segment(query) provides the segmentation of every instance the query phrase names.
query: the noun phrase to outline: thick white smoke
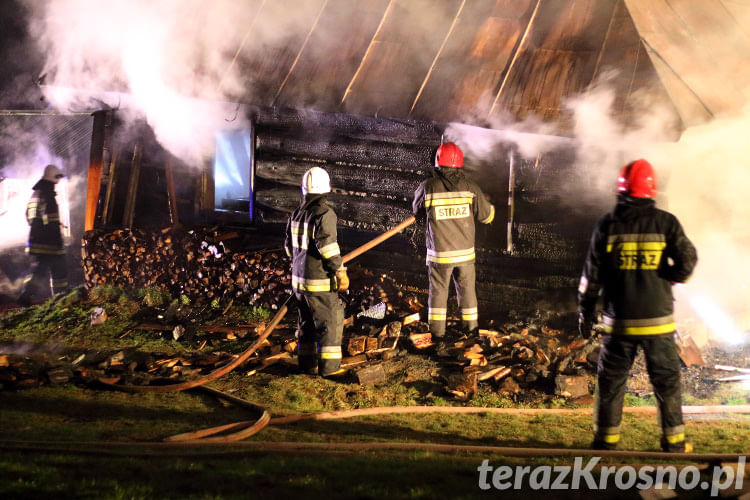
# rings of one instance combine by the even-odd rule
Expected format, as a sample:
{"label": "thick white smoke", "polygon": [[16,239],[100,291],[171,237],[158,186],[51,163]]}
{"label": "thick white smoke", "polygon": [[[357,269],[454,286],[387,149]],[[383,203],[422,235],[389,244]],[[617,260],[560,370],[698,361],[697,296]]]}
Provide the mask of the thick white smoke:
{"label": "thick white smoke", "polygon": [[[276,39],[289,34],[293,27],[283,31],[252,22],[263,2],[240,2],[233,0],[216,0],[209,2],[198,0],[117,0],[106,2],[91,0],[52,0],[36,4],[30,22],[31,30],[47,58],[44,84],[46,96],[57,109],[67,110],[72,107],[89,105],[81,96],[96,96],[109,106],[125,108],[147,118],[162,145],[189,164],[199,165],[213,154],[213,135],[216,129],[227,128],[227,121],[237,118],[236,107],[226,101],[228,96],[242,95],[247,82],[240,77],[233,60],[238,48],[247,42],[248,27],[253,26],[251,41]],[[112,92],[126,93],[127,97]],[[214,104],[202,100],[220,102]]]}
{"label": "thick white smoke", "polygon": [[[750,156],[750,106],[741,106],[733,115],[717,117],[709,123],[686,129],[677,142],[667,140],[674,116],[666,109],[659,108],[642,95],[637,114],[641,119],[636,126],[625,127],[616,120],[613,112],[614,92],[604,81],[587,92],[570,99],[566,104],[573,114],[573,140],[575,144],[577,170],[586,172],[589,180],[584,189],[599,191],[603,197],[611,196],[614,204],[617,173],[624,163],[643,157],[655,166],[660,182],[659,206],[674,213],[681,221],[688,236],[698,248],[699,262],[694,275],[687,284],[676,286],[678,318],[696,317],[698,326],[691,332],[701,344],[710,336],[728,342],[746,342],[750,323],[747,305],[750,301],[750,204],[747,200],[750,181],[746,161]],[[446,132],[446,138],[456,141],[470,153],[481,158],[492,153],[498,142],[513,142],[525,158],[547,153],[566,144],[553,136],[519,133],[515,130],[528,130],[528,122],[519,124],[502,123],[503,131],[488,131],[453,123]],[[579,183],[558,185],[573,209],[582,187]],[[554,127],[548,123],[542,130],[546,132]]]}
{"label": "thick white smoke", "polygon": [[719,117],[709,123],[687,129],[677,143],[661,144],[654,148],[651,156],[656,163],[670,167],[671,173],[666,189],[670,209],[680,218],[686,232],[698,248],[699,262],[694,275],[689,282],[676,288],[679,310],[687,313],[688,305],[707,327],[706,333],[730,343],[747,342],[750,328],[750,210],[748,195],[750,176],[746,163],[750,155],[750,144],[747,139],[750,129],[750,106],[746,105],[739,115]]}

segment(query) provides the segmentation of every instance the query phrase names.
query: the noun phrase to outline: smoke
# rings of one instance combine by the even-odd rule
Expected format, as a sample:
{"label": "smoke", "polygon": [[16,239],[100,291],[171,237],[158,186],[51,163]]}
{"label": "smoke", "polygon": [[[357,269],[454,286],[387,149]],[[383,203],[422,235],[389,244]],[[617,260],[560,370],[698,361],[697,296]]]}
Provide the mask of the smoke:
{"label": "smoke", "polygon": [[[87,101],[84,97],[94,96],[108,106],[133,111],[133,118],[145,116],[162,145],[189,164],[200,164],[213,154],[215,130],[227,128],[227,122],[242,116],[235,105],[222,101],[242,94],[246,85],[233,59],[244,39],[262,2],[255,3],[230,0],[187,0],[183,1],[123,0],[104,2],[93,0],[53,0],[35,5],[29,28],[47,58],[44,70],[45,95],[56,109],[66,110],[103,104]],[[294,32],[295,26],[286,26],[287,31],[256,24],[251,39],[255,44],[259,38],[270,42]]]}
{"label": "smoke", "polygon": [[[747,200],[750,174],[745,163],[750,156],[750,145],[747,140],[750,129],[750,105],[745,105],[740,115],[720,117],[707,124],[687,129],[677,143],[661,145],[652,152],[654,160],[671,168],[671,175],[666,190],[670,209],[678,216],[686,232],[698,248],[699,262],[694,275],[687,284],[677,287],[678,296],[687,300],[709,329],[708,333],[719,339],[731,342],[747,340],[750,323],[747,306],[750,301],[750,204]],[[685,300],[677,302],[684,312]]]}
{"label": "smoke", "polygon": [[717,116],[708,123],[687,128],[676,142],[670,139],[674,124],[674,112],[657,103],[646,93],[635,94],[633,122],[625,125],[614,114],[615,91],[609,83],[610,75],[605,75],[591,89],[566,101],[565,105],[572,115],[572,138],[567,141],[550,133],[561,128],[560,123],[547,123],[538,127],[540,134],[528,133],[538,122],[531,118],[519,123],[500,120],[491,123],[497,130],[486,130],[454,123],[445,131],[446,139],[454,140],[470,154],[491,164],[497,146],[502,143],[513,143],[521,156],[529,159],[574,146],[574,174],[555,185],[566,210],[581,210],[583,191],[614,204],[617,173],[623,164],[644,157],[654,165],[659,183],[657,205],[675,214],[698,250],[699,262],[689,283],[675,286],[677,319],[683,320],[700,345],[711,339],[737,344],[750,340],[750,312],[746,309],[750,299],[750,205],[747,201],[750,172],[745,164],[750,155],[750,106],[744,95],[735,96],[737,108]]}

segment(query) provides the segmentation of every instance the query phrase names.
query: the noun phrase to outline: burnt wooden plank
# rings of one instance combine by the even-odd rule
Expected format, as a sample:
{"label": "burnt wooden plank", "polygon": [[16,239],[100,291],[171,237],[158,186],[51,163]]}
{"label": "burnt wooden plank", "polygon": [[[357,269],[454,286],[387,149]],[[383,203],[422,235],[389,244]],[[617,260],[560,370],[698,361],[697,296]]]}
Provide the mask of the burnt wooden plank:
{"label": "burnt wooden plank", "polygon": [[282,2],[266,2],[257,14],[257,19],[253,23],[253,28],[259,32],[257,36],[250,35],[236,63],[239,72],[248,78],[243,98],[245,102],[261,103],[271,105],[281,84],[288,73],[319,13],[326,0],[297,0],[293,8]]}
{"label": "burnt wooden plank", "polygon": [[389,0],[365,0],[354,2],[347,0],[329,0],[316,28],[311,35],[307,46],[278,99],[277,104],[295,106],[312,106],[322,109],[337,109],[349,81],[355,72],[366,50]]}
{"label": "burnt wooden plank", "polygon": [[273,134],[281,133],[288,135],[321,137],[338,136],[356,139],[409,144],[422,144],[427,143],[439,145],[443,127],[435,123],[413,120],[405,120],[339,113],[321,112],[307,109],[303,110],[284,108],[259,107],[250,110],[250,116],[259,134],[266,132]]}
{"label": "burnt wooden plank", "polygon": [[527,22],[534,4],[531,0],[510,3],[499,1],[482,0],[467,3],[445,48],[444,52],[436,63],[434,71],[426,85],[423,94],[411,116],[450,120],[459,115],[486,112],[491,103],[493,92],[500,80]]}
{"label": "burnt wooden plank", "polygon": [[422,170],[432,165],[434,153],[437,145],[426,144],[408,145],[396,145],[389,143],[379,143],[372,141],[349,141],[333,137],[329,139],[324,138],[291,137],[280,134],[274,136],[263,134],[257,136],[256,141],[257,161],[263,161],[265,155],[281,155],[299,159],[303,161],[312,159],[331,162],[376,165],[386,165],[406,171],[417,171]]}
{"label": "burnt wooden plank", "polygon": [[350,84],[350,91],[343,104],[346,110],[351,112],[375,114],[381,113],[393,116],[408,117],[411,105],[445,37],[460,6],[460,0],[396,0],[392,10],[370,47],[358,70],[357,78]]}
{"label": "burnt wooden plank", "polygon": [[382,201],[406,201],[410,202],[413,191],[420,182],[425,178],[426,174],[401,172],[376,166],[358,166],[354,165],[326,164],[322,165],[317,163],[285,160],[256,162],[256,178],[299,187],[303,175],[308,169],[314,166],[323,166],[331,177],[332,188],[339,192],[343,191],[353,196],[377,198]]}
{"label": "burnt wooden plank", "polygon": [[569,2],[548,2],[540,4],[540,10],[532,26],[525,46],[519,48],[522,52],[508,77],[508,84],[499,97],[500,105],[495,108],[495,114],[507,109],[519,119],[532,114],[551,121],[560,119],[562,100],[585,90],[593,75],[601,48],[605,39],[615,5],[615,0],[600,1],[592,0],[573,0]]}
{"label": "burnt wooden plank", "polygon": [[[640,34],[646,41],[651,58],[665,84],[679,86],[681,82],[694,93],[697,100],[712,114],[733,109],[742,91],[734,80],[734,74],[725,69],[727,61],[712,53],[705,44],[703,29],[696,26],[707,21],[693,14],[692,24],[684,14],[693,7],[684,7],[682,16],[665,0],[626,0],[626,4]],[[685,124],[696,123],[702,120],[701,114],[693,115],[693,112],[699,110],[699,106],[692,106],[688,103],[679,110]],[[667,69],[671,70],[678,79],[667,77]],[[684,89],[678,91],[684,95]]]}

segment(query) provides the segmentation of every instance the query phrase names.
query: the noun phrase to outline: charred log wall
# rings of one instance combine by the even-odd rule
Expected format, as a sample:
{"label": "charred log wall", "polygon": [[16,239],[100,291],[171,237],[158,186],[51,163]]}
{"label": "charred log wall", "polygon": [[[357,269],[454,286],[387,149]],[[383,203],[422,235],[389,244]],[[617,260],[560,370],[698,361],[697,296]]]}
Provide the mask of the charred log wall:
{"label": "charred log wall", "polygon": [[[330,197],[339,215],[340,241],[345,252],[410,216],[413,193],[420,182],[431,175],[434,153],[442,138],[443,126],[429,123],[306,111],[273,109],[256,111],[253,118],[256,134],[255,168],[257,212],[267,232],[280,233],[288,215],[301,200],[299,184],[305,170],[319,165],[330,172],[333,192]],[[571,183],[574,155],[570,146],[532,159],[523,159],[511,143],[498,145],[490,159],[466,158],[465,172],[477,181],[496,207],[496,219],[491,226],[477,226],[478,291],[483,308],[495,310],[525,310],[550,307],[572,307],[577,279],[595,212],[574,212],[559,187]],[[423,227],[415,226],[357,259],[378,272],[392,272],[400,281],[421,289],[427,288]],[[511,226],[512,251],[508,251],[509,183],[511,163],[514,169],[513,222]]]}
{"label": "charred log wall", "polygon": [[[433,123],[276,108],[253,108],[249,111],[255,134],[254,164],[255,228],[250,228],[250,218],[244,219],[257,246],[262,241],[266,248],[279,248],[288,214],[301,202],[300,184],[303,173],[312,166],[323,166],[331,175],[333,192],[330,197],[339,217],[340,242],[344,251],[351,250],[410,216],[413,193],[419,183],[433,174],[434,152],[443,139],[444,126]],[[496,207],[496,220],[489,226],[477,225],[478,290],[482,309],[500,311],[572,307],[576,284],[591,226],[601,210],[579,210],[597,204],[586,197],[586,189],[570,190],[571,184],[586,185],[574,168],[574,149],[563,140],[556,150],[533,158],[523,158],[513,143],[499,139],[492,154],[479,158],[466,154],[465,168],[467,175],[477,181]],[[105,161],[105,177],[111,185],[102,190],[103,227],[161,228],[171,225],[169,191],[165,185],[165,167],[178,161],[156,146],[150,137],[118,142],[114,137],[110,162]],[[415,225],[356,260],[378,273],[391,273],[400,282],[424,291],[427,287],[423,226]],[[176,182],[180,221],[189,224],[197,206],[188,199],[197,197],[195,169],[184,167]],[[130,205],[131,225],[125,223]],[[221,222],[217,217],[206,222]]]}

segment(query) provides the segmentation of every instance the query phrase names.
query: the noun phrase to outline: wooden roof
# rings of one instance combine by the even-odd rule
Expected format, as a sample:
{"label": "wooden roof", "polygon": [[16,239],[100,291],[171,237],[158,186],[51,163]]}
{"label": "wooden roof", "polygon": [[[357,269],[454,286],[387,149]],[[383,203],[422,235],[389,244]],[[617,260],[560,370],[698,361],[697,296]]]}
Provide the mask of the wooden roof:
{"label": "wooden roof", "polygon": [[[697,123],[736,105],[743,89],[735,83],[737,74],[724,65],[723,55],[737,62],[749,55],[746,24],[750,7],[749,0],[357,0],[295,0],[293,8],[280,8],[277,2],[256,0],[248,3],[256,12],[229,71],[240,72],[248,83],[241,95],[229,96],[243,102],[402,118],[460,122],[485,125],[502,116],[520,119],[532,115],[565,125],[565,99],[585,91],[603,72],[611,68],[618,70],[609,81],[616,91],[615,114],[625,123],[631,122],[636,96],[646,92],[656,104],[663,104],[682,126]],[[284,27],[274,42],[252,35],[259,25]],[[746,71],[738,62],[737,71]]]}

